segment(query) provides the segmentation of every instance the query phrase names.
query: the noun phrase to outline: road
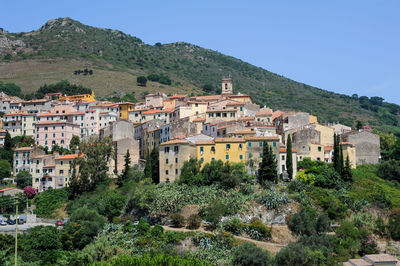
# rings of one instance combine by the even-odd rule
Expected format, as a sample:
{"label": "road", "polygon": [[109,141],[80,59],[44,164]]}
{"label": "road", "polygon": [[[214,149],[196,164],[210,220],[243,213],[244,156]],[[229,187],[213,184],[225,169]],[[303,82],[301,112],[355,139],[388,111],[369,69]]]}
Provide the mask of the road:
{"label": "road", "polygon": [[[46,226],[55,226],[55,224],[45,223],[26,223],[24,224],[18,225],[18,231],[25,231],[29,229],[30,228],[41,225]],[[0,233],[8,233],[15,232],[15,229],[16,225],[6,225],[4,226],[0,226]]]}

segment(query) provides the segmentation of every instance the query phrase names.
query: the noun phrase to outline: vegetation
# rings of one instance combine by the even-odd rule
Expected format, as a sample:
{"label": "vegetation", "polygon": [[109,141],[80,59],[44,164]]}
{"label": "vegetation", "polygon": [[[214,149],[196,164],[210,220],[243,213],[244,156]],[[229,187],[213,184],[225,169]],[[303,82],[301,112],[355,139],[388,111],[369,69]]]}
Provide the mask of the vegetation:
{"label": "vegetation", "polygon": [[266,142],[263,143],[263,151],[262,160],[259,165],[258,175],[257,177],[260,184],[265,184],[266,181],[275,182],[277,182],[278,178],[277,173],[277,163],[273,153],[272,149]]}
{"label": "vegetation", "polygon": [[55,189],[47,190],[40,194],[36,196],[35,197],[33,202],[36,206],[34,213],[38,215],[39,217],[48,218],[58,218],[52,216],[55,214],[55,210],[61,207],[66,202],[68,198],[68,194],[66,188],[61,188],[63,189]]}
{"label": "vegetation", "polygon": [[79,85],[72,84],[68,81],[67,80],[63,80],[55,84],[46,85],[46,84],[40,87],[35,94],[35,97],[39,99],[44,97],[45,94],[50,93],[61,93],[64,95],[88,94],[92,93],[91,89],[85,88]]}
{"label": "vegetation", "polygon": [[289,179],[290,180],[292,180],[293,176],[293,161],[292,150],[292,144],[291,135],[289,134],[287,138],[287,144],[286,161],[286,167]]}

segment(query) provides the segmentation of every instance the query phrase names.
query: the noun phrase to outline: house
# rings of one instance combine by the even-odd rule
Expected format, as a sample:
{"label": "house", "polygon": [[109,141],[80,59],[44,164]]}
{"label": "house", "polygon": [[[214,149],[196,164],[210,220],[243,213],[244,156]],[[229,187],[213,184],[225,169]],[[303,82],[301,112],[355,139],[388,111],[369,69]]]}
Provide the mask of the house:
{"label": "house", "polygon": [[[248,172],[255,175],[259,165],[262,159],[264,143],[267,143],[271,147],[275,157],[277,161],[280,154],[280,138],[277,136],[266,137],[262,136],[257,136],[253,135],[253,136],[248,135],[243,137],[246,142],[246,167]],[[280,168],[276,169],[279,170]]]}
{"label": "house", "polygon": [[15,176],[21,171],[26,171],[30,172],[31,160],[31,158],[36,156],[37,155],[44,155],[45,153],[44,151],[37,147],[22,147],[14,149],[13,156],[13,175]]}
{"label": "house", "polygon": [[56,177],[55,164],[55,154],[45,154],[43,155],[36,155],[31,158],[31,163],[30,170],[32,177],[32,185],[37,191],[41,192],[50,189],[56,188],[56,180],[55,175]]}
{"label": "house", "polygon": [[353,131],[344,133],[340,135],[341,142],[348,142],[353,144],[355,148],[356,165],[363,164],[375,164],[379,163],[380,159],[380,136],[369,131],[365,131],[361,130],[362,131]]}
{"label": "house", "polygon": [[71,180],[72,175],[71,166],[72,161],[79,156],[83,157],[83,154],[68,154],[66,155],[56,156],[54,160],[55,162],[55,184],[54,188],[62,188],[68,186]]}
{"label": "house", "polygon": [[12,187],[8,188],[0,189],[0,197],[3,196],[11,196],[13,197],[20,193],[23,193],[23,190],[21,189],[19,189],[15,187]]}
{"label": "house", "polygon": [[129,118],[129,112],[133,111],[135,108],[135,104],[130,102],[123,102],[118,104],[119,106],[119,118],[122,119],[128,120]]}
{"label": "house", "polygon": [[33,99],[35,100],[21,101],[20,109],[21,111],[25,111],[31,113],[37,113],[41,112],[48,111],[51,109],[52,105],[52,101],[48,99]]}
{"label": "house", "polygon": [[76,102],[83,101],[88,102],[92,102],[96,101],[95,98],[94,91],[92,91],[91,94],[82,94],[78,95],[64,96],[59,97],[58,101],[63,102],[61,101]]}
{"label": "house", "polygon": [[147,107],[151,107],[156,108],[163,107],[163,102],[166,98],[167,100],[167,95],[161,92],[157,92],[157,93],[145,95],[145,106]]}
{"label": "house", "polygon": [[71,140],[74,135],[78,135],[79,137],[80,130],[78,125],[63,121],[43,121],[36,123],[36,135],[35,140],[37,145],[42,146],[52,147],[53,145],[57,145],[66,148],[68,148]]}
{"label": "house", "polygon": [[342,264],[345,266],[379,266],[377,265],[384,266],[398,266],[400,263],[398,259],[390,255],[386,254],[372,254],[370,255],[366,255],[359,259],[351,259],[344,263]]}

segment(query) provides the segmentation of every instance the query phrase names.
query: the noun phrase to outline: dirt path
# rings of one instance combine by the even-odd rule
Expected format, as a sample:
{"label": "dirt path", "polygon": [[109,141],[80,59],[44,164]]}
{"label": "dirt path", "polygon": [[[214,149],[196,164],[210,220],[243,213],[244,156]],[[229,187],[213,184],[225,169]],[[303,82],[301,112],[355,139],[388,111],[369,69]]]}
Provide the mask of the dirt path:
{"label": "dirt path", "polygon": [[[234,238],[241,241],[245,241],[254,243],[257,246],[274,254],[278,253],[282,248],[286,246],[285,244],[281,244],[269,242],[259,241],[244,237],[238,236],[233,235]],[[166,231],[170,231],[191,232],[197,232],[212,233],[212,232],[204,230],[203,228],[192,230],[184,228],[176,228],[167,226],[163,226],[164,230]]]}

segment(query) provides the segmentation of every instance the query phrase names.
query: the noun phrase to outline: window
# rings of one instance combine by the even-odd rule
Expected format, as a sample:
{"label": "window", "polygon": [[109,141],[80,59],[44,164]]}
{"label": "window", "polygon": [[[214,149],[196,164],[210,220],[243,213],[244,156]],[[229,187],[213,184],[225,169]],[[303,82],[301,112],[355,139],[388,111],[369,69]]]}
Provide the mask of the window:
{"label": "window", "polygon": [[243,111],[243,107],[240,107],[240,111]]}
{"label": "window", "polygon": [[174,152],[177,153],[179,152],[179,146],[174,146]]}
{"label": "window", "polygon": [[317,161],[321,161],[321,158],[319,157],[317,157]]}
{"label": "window", "polygon": [[59,170],[59,174],[62,175],[63,174],[63,170]]}
{"label": "window", "polygon": [[304,146],[302,146],[302,150],[305,151],[306,147]]}
{"label": "window", "polygon": [[178,169],[175,169],[175,173],[177,176],[178,172]]}
{"label": "window", "polygon": [[322,148],[320,147],[318,147],[318,152],[321,152],[322,150]]}
{"label": "window", "polygon": [[61,159],[60,164],[61,165],[63,165],[63,161]]}
{"label": "window", "polygon": [[259,157],[262,158],[263,156],[262,152],[261,154],[260,152]]}
{"label": "window", "polygon": [[263,147],[263,142],[261,141],[259,141],[259,147]]}
{"label": "window", "polygon": [[55,133],[53,133],[53,138],[55,138]]}
{"label": "window", "polygon": [[229,160],[229,155],[226,155],[225,158],[227,160]]}
{"label": "window", "polygon": [[243,160],[243,155],[239,155],[239,160]]}
{"label": "window", "polygon": [[250,142],[248,142],[248,147],[252,147],[252,143]]}
{"label": "window", "polygon": [[223,112],[225,113],[222,113],[222,117],[227,117],[227,113]]}
{"label": "window", "polygon": [[215,146],[211,146],[211,152],[215,153]]}
{"label": "window", "polygon": [[175,161],[175,163],[178,163],[178,158],[176,156]]}
{"label": "window", "polygon": [[202,145],[200,148],[200,153],[202,154],[204,151],[204,147]]}
{"label": "window", "polygon": [[45,127],[46,132],[48,129],[48,127]]}
{"label": "window", "polygon": [[169,173],[169,171],[167,170],[165,172],[167,176]]}
{"label": "window", "polygon": [[273,147],[276,147],[276,141],[273,142]]}
{"label": "window", "polygon": [[168,164],[168,159],[166,159],[166,164]]}
{"label": "window", "polygon": [[203,157],[199,160],[202,162],[204,162],[204,158]]}
{"label": "window", "polygon": [[169,153],[169,147],[164,147],[164,153]]}
{"label": "window", "polygon": [[281,158],[283,159],[281,160],[285,160],[285,156],[283,154]]}
{"label": "window", "polygon": [[226,144],[226,148],[228,151],[231,147],[230,144]]}
{"label": "window", "polygon": [[242,149],[243,146],[240,142],[239,147],[239,149]]}
{"label": "window", "polygon": [[198,107],[198,103],[197,104],[196,102],[195,107]]}
{"label": "window", "polygon": [[213,157],[212,156],[211,161],[215,161],[215,158]]}
{"label": "window", "polygon": [[285,171],[285,165],[282,165],[282,172]]}

